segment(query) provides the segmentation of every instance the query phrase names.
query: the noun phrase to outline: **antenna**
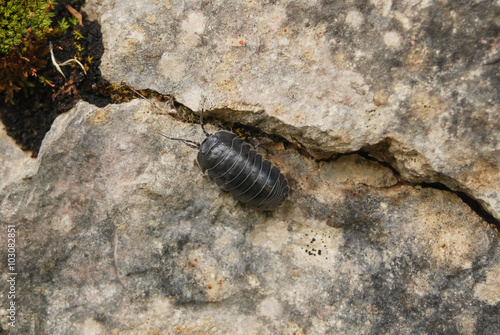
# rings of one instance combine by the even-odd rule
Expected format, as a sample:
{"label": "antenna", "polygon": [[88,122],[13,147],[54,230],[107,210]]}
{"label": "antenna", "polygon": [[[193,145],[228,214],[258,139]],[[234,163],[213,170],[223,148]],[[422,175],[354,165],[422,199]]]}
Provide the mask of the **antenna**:
{"label": "antenna", "polygon": [[[197,142],[190,140],[186,139],[176,138],[170,137],[160,133],[156,133],[170,140],[179,141],[183,142],[183,143],[189,147],[199,149],[201,146],[201,144]],[[203,98],[202,108],[201,113],[200,121],[201,127],[203,131],[206,136],[207,137],[212,136],[204,129],[203,120],[203,115],[205,106],[206,98]]]}
{"label": "antenna", "polygon": [[182,142],[189,147],[198,149],[199,147],[200,149],[201,144],[194,141],[189,140],[185,139],[175,138],[169,137],[163,134],[159,133],[156,133],[170,140],[180,141]]}
{"label": "antenna", "polygon": [[207,138],[208,137],[211,135],[204,129],[203,120],[203,116],[204,110],[206,99],[205,97],[203,100],[202,106],[201,115],[200,119],[201,127],[203,131]]}

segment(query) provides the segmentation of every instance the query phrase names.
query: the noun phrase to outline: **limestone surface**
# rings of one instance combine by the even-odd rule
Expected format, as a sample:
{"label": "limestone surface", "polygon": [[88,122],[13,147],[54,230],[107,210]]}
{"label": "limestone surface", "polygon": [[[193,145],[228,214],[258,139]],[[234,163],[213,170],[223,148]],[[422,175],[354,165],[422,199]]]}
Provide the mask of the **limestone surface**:
{"label": "limestone surface", "polygon": [[[288,178],[293,191],[284,205],[274,212],[264,212],[241,205],[202,174],[195,161],[197,152],[181,143],[163,139],[158,133],[200,141],[204,136],[199,125],[180,122],[171,117],[168,105],[146,100],[136,100],[129,103],[99,108],[81,101],[71,112],[59,116],[44,141],[38,157],[38,169],[24,179],[9,183],[0,193],[0,219],[3,226],[16,225],[18,328],[9,328],[12,334],[376,334],[416,333],[437,334],[494,334],[500,332],[499,291],[500,251],[498,230],[483,220],[452,192],[398,183],[393,171],[375,161],[353,154],[318,162],[278,144],[260,147],[261,153],[278,165]],[[6,272],[2,263],[1,301],[6,301]],[[2,238],[1,257],[6,260],[6,247]],[[216,127],[207,124],[207,131],[214,132]],[[2,305],[0,315],[8,315]]]}
{"label": "limestone surface", "polygon": [[22,151],[16,144],[14,140],[8,136],[6,130],[0,122],[0,189],[11,182],[23,177],[31,167],[36,164],[35,159],[31,158],[30,153]]}
{"label": "limestone surface", "polygon": [[[484,334],[500,334],[500,144],[499,1],[361,1],[297,0],[191,1],[157,0],[146,1],[86,0],[85,14],[100,23],[105,47],[101,69],[104,79],[170,95],[176,100],[177,111],[170,104],[144,99],[99,108],[82,101],[71,111],[58,117],[44,140],[36,161],[24,165],[0,186],[0,226],[16,226],[16,328],[7,326],[7,305],[0,305],[0,325],[14,334]],[[158,134],[201,142],[205,137],[199,125],[179,121],[179,110],[202,111],[214,121],[238,122],[283,139],[259,141],[258,151],[278,166],[288,179],[291,190],[289,199],[277,211],[265,212],[242,205],[202,174],[196,162],[197,151]],[[8,301],[6,262],[1,262],[0,301]],[[5,162],[8,152],[0,148],[1,177],[15,171]],[[7,238],[0,238],[0,258],[7,259]],[[204,125],[209,132],[218,131],[214,122]]]}
{"label": "limestone surface", "polygon": [[207,107],[226,119],[254,125],[270,133],[278,134],[303,147],[319,159],[362,149],[395,167],[404,179],[411,182],[442,183],[454,190],[465,192],[478,201],[496,218],[500,220],[500,102],[499,22],[500,4],[496,1],[392,1],[388,0],[342,1],[297,0],[269,1],[145,1],[88,0],[85,6],[87,14],[101,23],[105,49],[102,65],[103,76],[113,82],[125,82],[137,88],[147,88],[173,95],[177,101],[194,110],[201,110],[203,97],[207,99]]}

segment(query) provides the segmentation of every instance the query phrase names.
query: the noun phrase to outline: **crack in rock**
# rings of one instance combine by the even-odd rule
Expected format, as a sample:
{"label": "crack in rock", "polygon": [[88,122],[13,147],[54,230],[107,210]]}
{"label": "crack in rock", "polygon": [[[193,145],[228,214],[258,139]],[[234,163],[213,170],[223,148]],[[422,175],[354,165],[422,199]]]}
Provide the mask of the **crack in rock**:
{"label": "crack in rock", "polygon": [[[257,113],[226,108],[218,110],[208,110],[203,113],[212,120],[206,118],[205,123],[232,124],[237,124],[243,128],[251,128],[250,133],[257,131],[266,135],[276,135],[285,140],[299,151],[308,157],[312,157],[317,161],[326,161],[347,155],[358,154],[367,159],[371,159],[391,170],[401,183],[416,186],[429,187],[454,193],[458,196],[475,212],[487,222],[500,228],[500,220],[494,215],[495,211],[488,211],[488,205],[483,199],[474,197],[474,191],[468,188],[459,181],[434,170],[423,155],[416,150],[407,146],[403,146],[394,139],[387,138],[376,144],[363,146],[361,150],[350,152],[336,152],[329,150],[323,150],[319,143],[309,143],[303,139],[299,139],[298,134],[300,130],[295,129],[291,126],[285,127],[283,123],[272,117],[267,119],[264,110]],[[183,115],[188,110],[191,115],[198,115],[176,101],[176,111],[182,110]],[[189,117],[191,122],[197,119],[193,117]]]}

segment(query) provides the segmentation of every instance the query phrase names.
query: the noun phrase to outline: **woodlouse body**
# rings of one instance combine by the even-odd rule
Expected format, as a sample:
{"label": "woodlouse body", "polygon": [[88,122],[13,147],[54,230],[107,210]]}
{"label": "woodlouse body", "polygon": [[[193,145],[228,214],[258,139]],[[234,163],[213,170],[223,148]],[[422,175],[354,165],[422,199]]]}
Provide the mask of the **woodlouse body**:
{"label": "woodlouse body", "polygon": [[234,133],[226,131],[219,131],[213,134],[207,133],[203,126],[203,110],[201,116],[201,123],[202,129],[207,137],[201,144],[190,140],[169,137],[161,135],[169,139],[181,141],[190,147],[199,149],[197,159],[203,173],[208,172],[208,176],[226,191],[231,193],[234,198],[262,210],[273,210],[280,206],[287,198],[289,189],[287,180],[277,167],[272,165],[270,161],[266,160],[249,145]]}
{"label": "woodlouse body", "polygon": [[288,196],[288,182],[284,176],[277,167],[272,165],[270,161],[264,159],[248,144],[235,134],[227,131],[220,131],[208,136],[201,144],[197,158],[203,173],[208,172],[208,176],[226,191],[231,193],[233,197],[242,202],[263,210],[273,210],[280,206]]}

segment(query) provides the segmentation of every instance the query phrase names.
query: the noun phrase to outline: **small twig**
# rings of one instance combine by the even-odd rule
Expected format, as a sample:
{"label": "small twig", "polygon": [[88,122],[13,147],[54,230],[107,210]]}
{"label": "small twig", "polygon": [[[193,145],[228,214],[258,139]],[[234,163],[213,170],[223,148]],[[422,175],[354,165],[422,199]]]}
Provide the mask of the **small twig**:
{"label": "small twig", "polygon": [[78,19],[80,27],[81,26],[83,26],[82,20],[83,20],[82,16],[79,12],[69,5],[65,5],[65,6],[70,13],[76,18]]}
{"label": "small twig", "polygon": [[65,66],[71,63],[72,62],[77,63],[82,69],[85,75],[86,75],[86,71],[84,67],[76,58],[70,59],[62,63],[58,63],[55,58],[53,51],[53,46],[51,42],[50,43],[49,45],[52,63],[58,72],[61,73],[64,78],[64,79],[68,80],[67,79],[60,67],[61,66]]}
{"label": "small twig", "polygon": [[64,78],[65,80],[66,78],[66,77],[62,71],[59,65],[55,59],[55,57],[53,51],[53,47],[52,42],[50,42],[49,47],[50,49],[51,59],[54,66],[59,73],[61,73]]}
{"label": "small twig", "polygon": [[134,89],[132,87],[132,91],[136,93],[137,94],[142,97],[142,98],[147,100],[147,98],[145,97],[140,93]]}
{"label": "small twig", "polygon": [[74,62],[78,64],[82,69],[85,75],[86,75],[86,72],[84,66],[75,58],[71,59],[70,59],[58,65],[63,66],[70,64],[68,63]]}

